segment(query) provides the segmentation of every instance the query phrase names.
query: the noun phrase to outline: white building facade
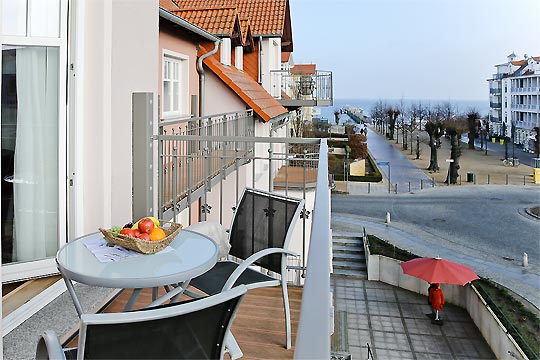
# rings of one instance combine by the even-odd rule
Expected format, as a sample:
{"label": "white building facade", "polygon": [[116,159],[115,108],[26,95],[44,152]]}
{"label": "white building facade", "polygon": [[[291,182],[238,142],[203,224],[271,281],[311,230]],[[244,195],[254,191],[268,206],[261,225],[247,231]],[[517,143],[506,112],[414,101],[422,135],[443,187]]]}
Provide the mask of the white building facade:
{"label": "white building facade", "polygon": [[[531,146],[530,143],[535,133],[534,128],[540,126],[540,56],[532,57],[524,55],[524,59],[516,60],[517,56],[513,53],[509,55],[506,63],[495,65],[497,71],[489,81],[490,93],[490,131],[492,135],[512,137],[515,143],[522,145],[527,149]],[[512,128],[515,129],[512,135]]]}

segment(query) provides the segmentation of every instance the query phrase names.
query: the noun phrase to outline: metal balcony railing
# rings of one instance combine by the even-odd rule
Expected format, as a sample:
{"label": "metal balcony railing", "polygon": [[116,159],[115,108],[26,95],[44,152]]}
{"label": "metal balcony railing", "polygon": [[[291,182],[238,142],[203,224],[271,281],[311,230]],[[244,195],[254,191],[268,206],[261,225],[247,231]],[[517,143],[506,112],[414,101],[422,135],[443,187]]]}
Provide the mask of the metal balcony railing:
{"label": "metal balcony railing", "polygon": [[274,98],[278,99],[285,105],[292,105],[296,104],[310,106],[328,106],[333,104],[333,95],[332,72],[328,71],[322,71],[316,70],[315,73],[305,73],[282,70],[271,71],[271,92]]}
{"label": "metal balcony railing", "polygon": [[501,105],[503,104],[499,103],[490,102],[490,108],[500,108],[503,106]]}
{"label": "metal balcony railing", "polygon": [[490,94],[501,94],[502,90],[501,88],[490,88]]}
{"label": "metal balcony railing", "polygon": [[[154,140],[158,141],[160,190],[158,195],[159,215],[165,220],[174,218],[184,211],[189,211],[188,219],[196,218],[190,212],[200,211],[199,217],[203,220],[211,216],[227,227],[226,218],[231,218],[235,200],[227,202],[227,198],[239,199],[245,186],[278,192],[295,197],[302,197],[305,201],[305,206],[295,228],[290,248],[301,255],[291,259],[288,263],[288,282],[304,286],[295,354],[298,358],[310,358],[315,354],[324,358],[330,358],[330,272],[331,268],[330,259],[331,242],[330,225],[330,190],[328,178],[328,148],[325,139],[304,139],[298,138],[258,137],[231,132],[226,121],[213,124],[215,129],[229,129],[227,135],[221,130],[221,135],[205,135],[209,130],[197,124],[205,124],[206,118],[189,119],[194,125],[171,132],[163,130]],[[243,132],[250,133],[249,128],[245,126]],[[231,125],[233,129],[242,124]],[[227,116],[228,120],[237,116]],[[198,211],[195,204],[201,206]]]}

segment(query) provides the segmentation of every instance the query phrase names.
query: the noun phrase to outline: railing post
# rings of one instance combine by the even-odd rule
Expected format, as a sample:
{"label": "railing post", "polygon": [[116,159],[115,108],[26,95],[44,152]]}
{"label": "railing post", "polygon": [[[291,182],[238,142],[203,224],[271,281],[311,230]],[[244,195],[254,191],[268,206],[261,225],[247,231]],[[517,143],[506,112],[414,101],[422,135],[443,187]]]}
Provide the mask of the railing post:
{"label": "railing post", "polygon": [[[187,170],[186,174],[187,182],[187,193],[188,215],[189,219],[187,224],[191,225],[191,218],[192,214],[191,207],[191,200],[192,186],[191,177],[193,169],[192,163],[193,161],[192,157],[194,156],[191,152],[186,159],[187,163]],[[176,208],[176,192],[175,190],[174,199],[174,208]],[[176,217],[176,212],[175,215]]]}
{"label": "railing post", "polygon": [[273,183],[272,164],[272,155],[273,151],[271,146],[273,146],[270,143],[270,147],[268,150],[268,154],[269,164],[268,169],[269,167],[269,183],[268,187],[269,187],[268,191],[271,192],[273,191]]}

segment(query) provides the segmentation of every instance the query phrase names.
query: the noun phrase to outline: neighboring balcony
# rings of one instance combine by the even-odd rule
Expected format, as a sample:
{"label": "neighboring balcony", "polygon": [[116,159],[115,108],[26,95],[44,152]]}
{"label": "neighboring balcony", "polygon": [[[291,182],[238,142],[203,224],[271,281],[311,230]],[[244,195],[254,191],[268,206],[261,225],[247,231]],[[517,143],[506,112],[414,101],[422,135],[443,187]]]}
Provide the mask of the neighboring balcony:
{"label": "neighboring balcony", "polygon": [[313,73],[296,73],[284,70],[285,71],[271,71],[271,92],[274,98],[279,99],[283,106],[289,108],[296,108],[304,106],[333,106],[333,101],[332,72],[328,71],[321,71],[317,70]]}
{"label": "neighboring balcony", "polygon": [[501,94],[502,90],[501,88],[490,88],[490,94]]}
{"label": "neighboring balcony", "polygon": [[491,102],[490,103],[490,108],[501,108],[502,106],[502,104],[501,103]]}

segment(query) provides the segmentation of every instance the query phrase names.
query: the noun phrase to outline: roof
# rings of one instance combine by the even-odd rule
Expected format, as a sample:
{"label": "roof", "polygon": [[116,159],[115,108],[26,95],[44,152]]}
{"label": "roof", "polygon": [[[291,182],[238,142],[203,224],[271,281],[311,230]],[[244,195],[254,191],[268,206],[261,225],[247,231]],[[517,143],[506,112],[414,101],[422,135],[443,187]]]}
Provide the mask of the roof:
{"label": "roof", "polygon": [[[265,122],[269,121],[280,116],[288,113],[287,109],[282,106],[279,101],[275,99],[259,84],[245,73],[238,70],[234,67],[229,67],[221,64],[217,53],[203,59],[203,63],[229,87]],[[205,53],[209,51],[201,44],[200,50]]]}
{"label": "roof", "polygon": [[178,9],[177,5],[172,1],[174,0],[159,0],[159,7],[164,9],[168,11],[177,10],[179,10]]}
{"label": "roof", "polygon": [[235,29],[237,33],[236,36],[239,36],[239,22],[236,7],[232,6],[226,7],[217,7],[205,9],[191,8],[186,8],[179,10],[172,10],[171,12],[177,16],[208,32],[217,36],[235,37]]}
{"label": "roof", "polygon": [[250,18],[252,30],[254,36],[265,35],[283,35],[285,28],[286,17],[289,11],[288,4],[288,0],[175,0],[178,4],[178,8],[210,8],[222,6],[236,6],[241,17],[246,17]]}
{"label": "roof", "polygon": [[522,66],[527,64],[527,60],[519,60],[517,61],[511,61],[512,65],[518,66]]}
{"label": "roof", "polygon": [[291,56],[291,52],[282,52],[281,55],[281,61],[282,63],[287,62],[289,61]]}
{"label": "roof", "polygon": [[253,40],[250,21],[249,18],[245,17],[240,17],[239,19],[241,31],[241,35],[242,45],[243,43],[245,47],[249,45],[253,46]]}
{"label": "roof", "polygon": [[295,64],[291,69],[291,74],[315,74],[316,72],[316,64]]}

